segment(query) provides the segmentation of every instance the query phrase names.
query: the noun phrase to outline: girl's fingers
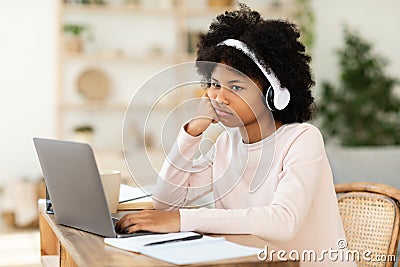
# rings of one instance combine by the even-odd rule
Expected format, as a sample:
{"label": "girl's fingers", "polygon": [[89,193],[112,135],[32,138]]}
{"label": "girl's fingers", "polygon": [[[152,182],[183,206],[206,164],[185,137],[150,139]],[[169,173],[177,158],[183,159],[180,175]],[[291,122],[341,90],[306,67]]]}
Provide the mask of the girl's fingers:
{"label": "girl's fingers", "polygon": [[116,226],[116,230],[119,232],[120,232],[130,226],[134,224],[135,224],[135,219],[129,216],[130,215],[125,215],[124,217],[119,220]]}
{"label": "girl's fingers", "polygon": [[139,213],[133,214],[128,214],[126,215],[118,221],[115,228],[119,231],[121,231],[135,224],[141,223],[145,221],[146,221],[146,217],[141,216],[140,211]]}
{"label": "girl's fingers", "polygon": [[143,225],[141,224],[135,224],[137,225],[133,225],[124,229],[124,233],[131,233],[144,230],[143,227]]}
{"label": "girl's fingers", "polygon": [[139,231],[146,231],[157,232],[157,229],[153,227],[152,228],[152,224],[146,223],[139,223],[128,227],[123,231],[126,233],[131,233]]}
{"label": "girl's fingers", "polygon": [[180,229],[180,216],[179,211],[144,211],[134,214],[130,214],[126,215],[117,223],[116,227],[117,231],[121,232],[125,232],[129,233],[142,230],[156,232],[178,232]]}

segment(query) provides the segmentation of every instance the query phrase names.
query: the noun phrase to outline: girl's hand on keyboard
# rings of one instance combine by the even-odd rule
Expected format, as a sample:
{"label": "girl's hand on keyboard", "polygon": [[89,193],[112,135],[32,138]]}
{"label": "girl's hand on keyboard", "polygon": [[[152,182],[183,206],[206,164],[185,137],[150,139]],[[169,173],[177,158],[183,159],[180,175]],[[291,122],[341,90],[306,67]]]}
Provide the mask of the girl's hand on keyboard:
{"label": "girl's hand on keyboard", "polygon": [[132,214],[128,214],[123,217],[118,221],[116,225],[116,229],[118,232],[129,233],[140,231],[147,231],[164,233],[171,232],[180,232],[180,214],[178,210],[174,211],[150,210],[144,210],[137,213]]}

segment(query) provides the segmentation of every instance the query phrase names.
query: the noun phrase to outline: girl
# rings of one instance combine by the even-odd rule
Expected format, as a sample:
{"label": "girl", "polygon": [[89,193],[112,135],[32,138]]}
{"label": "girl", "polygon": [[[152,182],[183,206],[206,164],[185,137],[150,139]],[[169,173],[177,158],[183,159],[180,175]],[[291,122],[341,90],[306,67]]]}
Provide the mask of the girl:
{"label": "girl", "polygon": [[[197,68],[207,81],[209,87],[199,105],[197,115],[182,128],[172,149],[159,174],[154,195],[155,209],[127,215],[118,222],[117,228],[130,232],[145,230],[157,232],[192,231],[228,234],[250,234],[257,235],[268,243],[287,251],[296,250],[301,254],[303,250],[314,250],[318,259],[325,251],[338,249],[337,242],[345,237],[337,202],[331,170],[325,153],[323,140],[318,129],[305,122],[311,119],[314,101],[309,89],[314,85],[309,68],[310,57],[305,54],[305,47],[298,41],[299,33],[295,25],[282,20],[265,20],[256,12],[243,5],[239,10],[225,13],[217,17],[206,34],[202,35],[198,47]],[[209,153],[193,161],[204,131],[214,122],[219,122],[228,129],[220,136]],[[216,208],[184,209],[189,203],[212,191]],[[324,259],[305,261],[302,266],[318,265],[326,266],[337,264],[341,266],[355,266],[349,262],[329,259],[327,253]]]}

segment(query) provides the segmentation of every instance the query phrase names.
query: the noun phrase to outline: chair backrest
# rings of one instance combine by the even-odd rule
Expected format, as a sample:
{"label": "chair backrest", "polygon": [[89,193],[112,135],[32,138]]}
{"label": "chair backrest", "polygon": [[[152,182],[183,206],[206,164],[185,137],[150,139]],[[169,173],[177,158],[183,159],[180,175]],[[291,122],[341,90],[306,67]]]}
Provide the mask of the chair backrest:
{"label": "chair backrest", "polygon": [[[358,267],[363,266],[380,266],[393,267],[398,244],[400,229],[400,190],[383,184],[366,182],[355,182],[353,183],[336,184],[335,187],[338,198],[339,209],[342,219],[348,245],[348,249],[352,251],[359,250],[359,256]],[[372,254],[362,254],[369,250]],[[372,258],[369,262],[367,258]]]}

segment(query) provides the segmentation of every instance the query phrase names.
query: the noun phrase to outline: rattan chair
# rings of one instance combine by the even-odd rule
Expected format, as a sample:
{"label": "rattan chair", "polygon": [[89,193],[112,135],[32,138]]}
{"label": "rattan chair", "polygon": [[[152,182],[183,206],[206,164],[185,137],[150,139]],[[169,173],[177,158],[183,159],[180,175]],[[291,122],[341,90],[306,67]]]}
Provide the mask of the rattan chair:
{"label": "rattan chair", "polygon": [[[336,184],[335,188],[338,195],[338,204],[344,227],[349,250],[354,251],[356,250],[360,252],[360,261],[357,262],[358,267],[363,266],[385,267],[394,266],[395,262],[393,260],[384,262],[367,262],[361,254],[369,249],[372,253],[370,257],[375,259],[375,255],[396,255],[399,238],[400,216],[399,208],[400,206],[400,190],[384,184],[365,182],[355,182],[353,183]],[[393,256],[386,256],[387,259]]]}

